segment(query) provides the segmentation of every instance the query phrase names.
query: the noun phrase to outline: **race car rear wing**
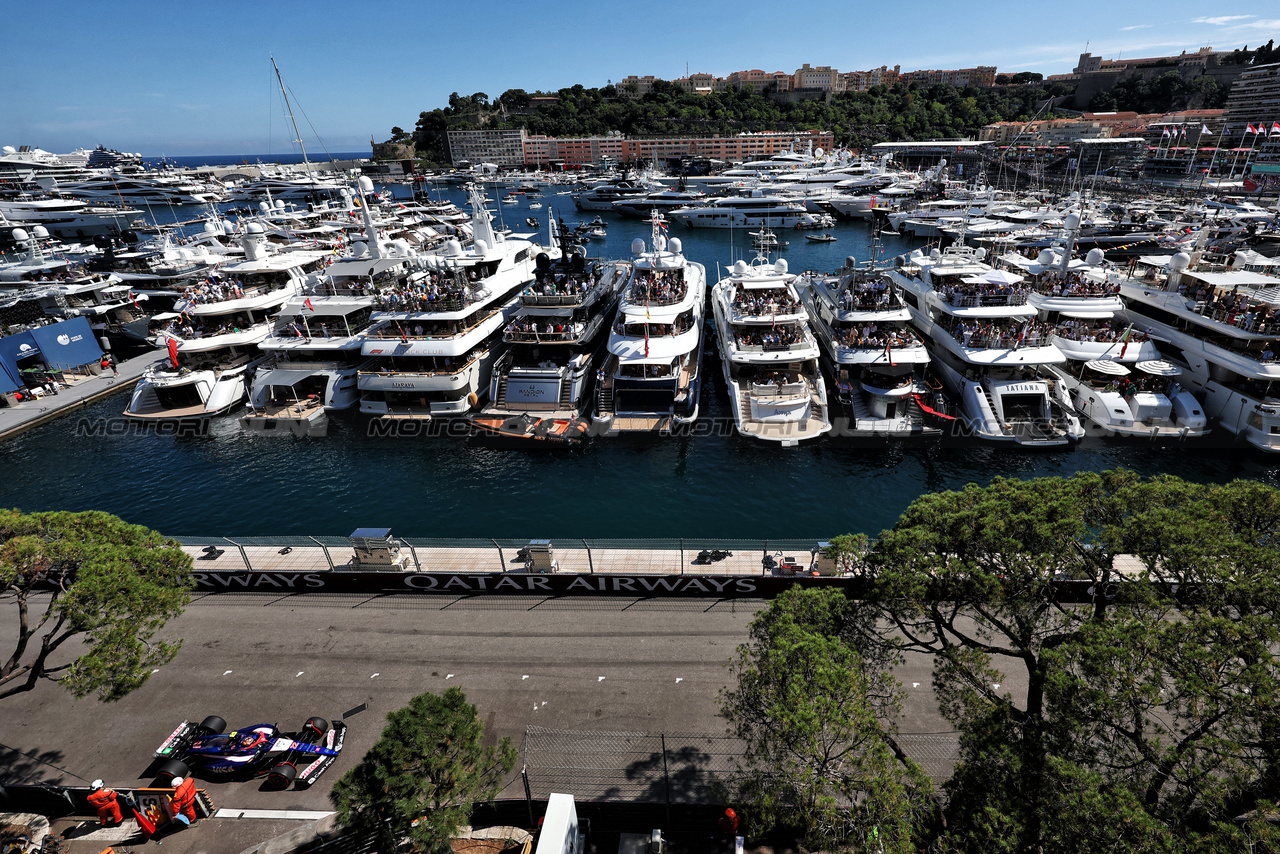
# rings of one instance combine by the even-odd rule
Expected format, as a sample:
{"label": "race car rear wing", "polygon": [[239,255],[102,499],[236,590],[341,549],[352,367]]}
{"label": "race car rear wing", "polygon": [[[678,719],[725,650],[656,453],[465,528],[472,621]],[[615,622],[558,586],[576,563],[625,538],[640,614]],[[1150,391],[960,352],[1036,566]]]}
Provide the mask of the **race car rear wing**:
{"label": "race car rear wing", "polygon": [[198,724],[192,721],[184,720],[164,741],[154,753],[154,758],[159,759],[172,758],[186,749],[190,744],[198,729]]}

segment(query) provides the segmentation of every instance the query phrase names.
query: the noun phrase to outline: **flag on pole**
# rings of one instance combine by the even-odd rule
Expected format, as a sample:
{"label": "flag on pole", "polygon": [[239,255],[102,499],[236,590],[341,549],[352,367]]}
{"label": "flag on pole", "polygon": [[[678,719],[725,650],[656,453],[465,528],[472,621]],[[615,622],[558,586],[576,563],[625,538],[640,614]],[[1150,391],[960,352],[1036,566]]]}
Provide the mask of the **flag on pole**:
{"label": "flag on pole", "polygon": [[131,289],[128,292],[128,299],[131,301],[135,308],[140,308],[136,296]]}
{"label": "flag on pole", "polygon": [[1202,127],[1200,133],[1203,135],[1213,135],[1207,125],[1202,124]]}
{"label": "flag on pole", "polygon": [[304,301],[304,305],[307,310],[314,312],[316,310],[308,296]]}
{"label": "flag on pole", "polygon": [[1120,360],[1124,358],[1127,348],[1133,325],[1129,324],[1122,336],[1120,340],[1123,345],[1119,355]]}
{"label": "flag on pole", "polygon": [[886,351],[885,349],[886,356],[889,362],[890,366],[896,366],[896,364],[893,360],[891,349],[891,339],[887,339],[886,342]]}
{"label": "flag on pole", "polygon": [[1271,134],[1280,133],[1280,122],[1273,122],[1269,135]]}
{"label": "flag on pole", "polygon": [[1259,132],[1250,122],[1247,126],[1245,133],[1248,134],[1255,134]]}
{"label": "flag on pole", "polygon": [[1170,135],[1170,128],[1166,127],[1162,129],[1162,138],[1168,138]]}
{"label": "flag on pole", "polygon": [[179,367],[178,358],[178,347],[177,340],[171,337],[167,340],[167,346],[168,352],[172,365],[176,370]]}

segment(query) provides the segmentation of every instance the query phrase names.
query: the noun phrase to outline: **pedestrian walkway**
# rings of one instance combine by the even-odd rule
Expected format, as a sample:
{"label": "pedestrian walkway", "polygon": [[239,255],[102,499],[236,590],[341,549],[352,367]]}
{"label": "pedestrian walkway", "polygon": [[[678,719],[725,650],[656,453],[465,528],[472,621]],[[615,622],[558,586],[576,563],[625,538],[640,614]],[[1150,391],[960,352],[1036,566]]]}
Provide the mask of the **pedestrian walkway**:
{"label": "pedestrian walkway", "polygon": [[26,430],[67,414],[103,397],[130,389],[150,366],[163,356],[163,351],[155,350],[126,360],[98,375],[79,380],[55,394],[47,394],[34,400],[22,401],[0,409],[0,440],[6,439]]}

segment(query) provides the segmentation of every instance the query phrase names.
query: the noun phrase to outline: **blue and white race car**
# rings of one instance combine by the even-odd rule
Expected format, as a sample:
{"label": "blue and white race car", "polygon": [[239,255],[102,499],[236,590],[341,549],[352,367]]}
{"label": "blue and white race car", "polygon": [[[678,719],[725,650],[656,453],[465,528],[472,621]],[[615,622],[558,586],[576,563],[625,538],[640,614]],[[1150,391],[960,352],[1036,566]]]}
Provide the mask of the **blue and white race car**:
{"label": "blue and white race car", "polygon": [[198,724],[186,720],[169,736],[154,754],[160,763],[157,778],[162,785],[179,776],[188,777],[193,770],[199,775],[237,777],[267,776],[269,785],[285,789],[295,783],[300,787],[310,786],[331,765],[342,749],[346,728],[343,722],[330,723],[321,717],[311,717],[299,732],[285,732],[270,724],[261,724],[226,732],[226,722],[218,716],[209,716]]}

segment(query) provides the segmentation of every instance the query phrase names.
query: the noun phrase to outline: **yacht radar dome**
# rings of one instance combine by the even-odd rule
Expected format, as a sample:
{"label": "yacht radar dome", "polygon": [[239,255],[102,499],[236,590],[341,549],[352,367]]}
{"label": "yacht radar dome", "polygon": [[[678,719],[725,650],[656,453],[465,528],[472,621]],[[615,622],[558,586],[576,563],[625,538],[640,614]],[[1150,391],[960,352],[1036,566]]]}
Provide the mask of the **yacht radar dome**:
{"label": "yacht radar dome", "polygon": [[357,182],[360,190],[362,193],[369,194],[373,193],[374,187],[372,180],[366,176],[361,176]]}
{"label": "yacht radar dome", "polygon": [[734,275],[739,277],[747,275],[747,263],[743,260],[738,260],[733,266],[732,271]]}
{"label": "yacht radar dome", "polygon": [[1086,254],[1086,264],[1090,266],[1097,266],[1102,264],[1105,259],[1105,254],[1103,250],[1095,247]]}
{"label": "yacht radar dome", "polygon": [[1055,256],[1054,252],[1050,249],[1047,248],[1040,251],[1036,259],[1036,263],[1043,267],[1048,267],[1054,262]]}
{"label": "yacht radar dome", "polygon": [[7,145],[2,148],[3,154],[9,155],[18,153],[13,146]]}
{"label": "yacht radar dome", "polygon": [[980,261],[986,258],[987,250],[983,247],[976,247],[974,251],[974,256]]}
{"label": "yacht radar dome", "polygon": [[775,268],[778,273],[786,274],[789,266],[788,262],[784,257],[775,262]]}
{"label": "yacht radar dome", "polygon": [[1178,252],[1171,257],[1168,263],[1172,270],[1180,272],[1188,268],[1190,264],[1190,256],[1185,252]]}
{"label": "yacht radar dome", "polygon": [[446,242],[444,249],[444,255],[448,257],[456,257],[462,254],[462,250],[460,242],[456,239],[451,239]]}
{"label": "yacht radar dome", "polygon": [[261,223],[253,222],[246,227],[246,232],[251,235],[265,234],[265,229]]}
{"label": "yacht radar dome", "polygon": [[351,245],[352,257],[362,257],[368,253],[368,244],[363,241],[357,241]]}
{"label": "yacht radar dome", "polygon": [[24,242],[30,239],[30,236],[27,231],[21,228],[15,228],[11,233],[12,239],[16,242]]}
{"label": "yacht radar dome", "polygon": [[644,253],[645,246],[644,241],[640,238],[635,238],[631,243],[631,253],[637,255]]}
{"label": "yacht radar dome", "polygon": [[846,269],[850,269],[851,270],[857,268],[857,260],[855,256],[851,255],[846,257],[844,265]]}
{"label": "yacht radar dome", "polygon": [[32,229],[32,235],[37,239],[47,239],[50,235],[47,229],[44,226],[38,225]]}
{"label": "yacht radar dome", "polygon": [[680,255],[682,249],[682,243],[680,238],[673,238],[668,239],[667,247],[672,254]]}
{"label": "yacht radar dome", "polygon": [[489,245],[484,239],[476,239],[473,244],[473,248],[477,256],[485,256],[489,250]]}
{"label": "yacht radar dome", "polygon": [[1064,225],[1067,230],[1073,231],[1079,227],[1081,219],[1076,213],[1069,213],[1064,220]]}

